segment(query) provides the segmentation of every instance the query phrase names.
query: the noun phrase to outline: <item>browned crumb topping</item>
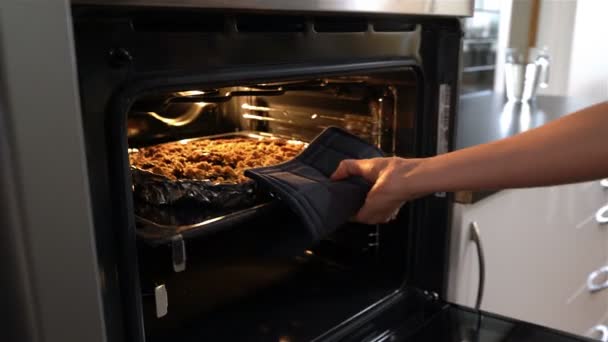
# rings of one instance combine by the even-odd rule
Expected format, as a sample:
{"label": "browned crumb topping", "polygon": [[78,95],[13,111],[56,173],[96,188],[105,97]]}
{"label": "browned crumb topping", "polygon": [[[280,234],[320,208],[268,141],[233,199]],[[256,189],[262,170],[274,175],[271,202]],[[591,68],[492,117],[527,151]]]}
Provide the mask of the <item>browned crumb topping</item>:
{"label": "browned crumb topping", "polygon": [[189,179],[208,180],[218,183],[239,183],[247,180],[243,173],[246,169],[273,165],[290,160],[303,150],[305,144],[295,144],[279,139],[266,139],[258,140],[239,138],[233,139],[206,139],[190,141],[186,143],[176,142],[138,149],[128,155],[132,166],[175,180]]}

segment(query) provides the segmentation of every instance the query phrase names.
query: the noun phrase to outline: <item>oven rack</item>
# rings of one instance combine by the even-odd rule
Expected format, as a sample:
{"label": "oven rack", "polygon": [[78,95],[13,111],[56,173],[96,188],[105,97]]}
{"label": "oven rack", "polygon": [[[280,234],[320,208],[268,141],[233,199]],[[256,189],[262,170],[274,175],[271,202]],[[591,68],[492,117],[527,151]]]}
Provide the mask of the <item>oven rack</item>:
{"label": "oven rack", "polygon": [[316,91],[329,89],[333,86],[339,86],[360,85],[366,82],[363,80],[359,80],[320,79],[316,80],[284,83],[262,84],[252,85],[244,89],[228,91],[222,93],[219,89],[209,89],[198,91],[192,91],[177,93],[166,101],[170,104],[173,103],[218,103],[230,101],[233,97],[248,96],[274,96],[283,95],[289,91]]}
{"label": "oven rack", "polygon": [[[157,222],[139,215],[135,215],[136,225],[136,233],[137,237],[150,246],[155,247],[166,245],[170,245],[172,252],[172,262],[174,271],[179,272],[184,271],[186,267],[187,253],[185,241],[192,239],[206,238],[218,233],[228,230],[252,219],[272,212],[280,205],[278,201],[274,200],[269,201],[247,208],[218,215],[209,217],[192,224],[180,224],[170,225]],[[158,211],[167,211],[170,216],[172,208],[159,208]],[[180,220],[177,216],[175,219]]]}

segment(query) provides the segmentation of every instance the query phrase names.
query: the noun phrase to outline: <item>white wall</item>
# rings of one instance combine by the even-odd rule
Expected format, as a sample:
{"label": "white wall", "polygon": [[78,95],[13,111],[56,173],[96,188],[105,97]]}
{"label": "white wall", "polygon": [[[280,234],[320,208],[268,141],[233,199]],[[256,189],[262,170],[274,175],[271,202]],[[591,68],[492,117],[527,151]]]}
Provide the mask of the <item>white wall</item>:
{"label": "white wall", "polygon": [[[539,89],[539,94],[548,95],[561,95],[581,97],[595,100],[608,99],[608,0],[541,0],[539,23],[537,38],[537,47],[547,47],[552,60],[551,65],[549,87],[545,89]],[[527,45],[527,34],[529,18],[524,12],[530,8],[530,0],[510,0],[504,2],[512,4],[512,8],[505,7],[509,9],[501,14],[501,25],[506,21],[508,38],[499,43],[499,53],[504,55],[504,47],[519,47]],[[504,89],[503,66],[498,63],[495,89],[501,93]],[[499,54],[498,62],[502,64],[503,60]]]}
{"label": "white wall", "polygon": [[504,64],[506,60],[506,50],[509,45],[511,34],[511,20],[508,19],[512,17],[513,4],[512,1],[507,1],[503,0],[499,5],[500,17],[496,56],[494,92],[495,91],[499,93],[504,93]]}
{"label": "white wall", "polygon": [[576,13],[572,44],[572,51],[570,65],[570,78],[568,84],[568,95],[588,97],[595,99],[608,99],[608,0],[577,0]]}
{"label": "white wall", "polygon": [[537,38],[537,47],[547,47],[551,58],[549,87],[543,89],[539,89],[539,94],[550,95],[563,95],[568,94],[573,35],[577,8],[577,0],[542,0],[541,5]]}
{"label": "white wall", "polygon": [[530,22],[532,5],[532,1],[528,0],[515,0],[512,2],[511,15],[511,20],[512,24],[510,27],[509,37],[508,41],[509,41],[508,47],[523,50],[528,47],[528,34],[530,27]]}
{"label": "white wall", "polygon": [[500,4],[500,22],[497,53],[496,70],[494,90],[501,93],[504,92],[504,70],[505,56],[507,48],[514,48],[524,52],[528,45],[528,32],[530,28],[530,21],[532,5],[532,1],[528,0],[503,0]]}

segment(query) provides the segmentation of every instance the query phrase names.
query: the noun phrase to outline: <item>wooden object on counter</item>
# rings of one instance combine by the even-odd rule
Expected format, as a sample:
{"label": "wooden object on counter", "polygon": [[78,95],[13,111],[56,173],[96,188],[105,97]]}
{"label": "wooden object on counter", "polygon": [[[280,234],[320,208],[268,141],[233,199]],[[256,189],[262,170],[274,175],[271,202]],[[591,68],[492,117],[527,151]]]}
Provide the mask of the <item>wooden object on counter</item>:
{"label": "wooden object on counter", "polygon": [[473,203],[473,191],[458,191],[454,193],[454,200],[456,203],[467,204]]}
{"label": "wooden object on counter", "polygon": [[538,25],[540,13],[540,0],[531,0],[531,9],[529,26],[528,35],[528,48],[525,52],[525,61],[529,63],[529,57],[530,49],[536,47],[538,29]]}

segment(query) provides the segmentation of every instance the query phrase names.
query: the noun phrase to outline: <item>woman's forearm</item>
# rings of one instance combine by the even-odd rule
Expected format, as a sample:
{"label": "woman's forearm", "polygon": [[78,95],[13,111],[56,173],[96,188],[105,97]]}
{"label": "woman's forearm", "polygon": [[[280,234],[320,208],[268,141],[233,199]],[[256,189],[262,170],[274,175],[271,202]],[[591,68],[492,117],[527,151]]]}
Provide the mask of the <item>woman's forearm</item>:
{"label": "woman's forearm", "polygon": [[365,203],[356,216],[356,220],[369,224],[385,222],[391,219],[403,203],[427,194],[440,191],[486,190],[554,185],[602,178],[608,176],[608,101],[577,112],[533,130],[505,139],[429,158],[412,159],[394,158],[379,158],[360,160],[343,160],[332,176],[333,181],[353,176],[362,176],[373,185],[367,196]]}
{"label": "woman's forearm", "polygon": [[409,186],[415,188],[414,192],[425,193],[440,191],[483,190],[551,185],[596,179],[608,176],[608,101],[572,114],[540,127],[503,140],[477,146],[430,158],[407,176]]}

